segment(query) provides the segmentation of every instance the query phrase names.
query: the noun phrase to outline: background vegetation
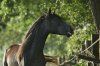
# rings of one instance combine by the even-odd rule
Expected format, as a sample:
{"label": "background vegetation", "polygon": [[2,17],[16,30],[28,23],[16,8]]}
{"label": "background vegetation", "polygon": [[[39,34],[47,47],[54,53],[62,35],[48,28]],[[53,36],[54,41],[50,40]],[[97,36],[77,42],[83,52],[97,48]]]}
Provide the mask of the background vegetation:
{"label": "background vegetation", "polygon": [[[22,40],[22,38],[31,25],[33,23],[42,15],[46,13],[47,13],[49,8],[52,8],[52,11],[55,11],[55,13],[64,18],[65,21],[70,23],[73,27],[74,29],[74,33],[72,37],[68,38],[65,36],[54,35],[50,34],[47,39],[44,51],[45,54],[53,56],[60,56],[67,55],[69,57],[71,56],[79,50],[81,45],[85,43],[83,42],[88,39],[90,39],[91,35],[91,34],[96,32],[96,29],[90,6],[90,4],[89,0],[0,0],[0,66],[2,66],[2,59],[4,51],[6,48],[13,44],[20,43]],[[77,64],[81,66],[81,63]]]}

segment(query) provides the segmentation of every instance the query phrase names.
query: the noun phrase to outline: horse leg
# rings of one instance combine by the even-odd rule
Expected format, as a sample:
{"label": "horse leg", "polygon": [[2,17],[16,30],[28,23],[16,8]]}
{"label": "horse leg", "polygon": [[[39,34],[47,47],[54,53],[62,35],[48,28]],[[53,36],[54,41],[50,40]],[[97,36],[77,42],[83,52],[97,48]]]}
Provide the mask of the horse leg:
{"label": "horse leg", "polygon": [[7,49],[4,53],[3,60],[3,66],[8,66],[6,58],[6,53]]}

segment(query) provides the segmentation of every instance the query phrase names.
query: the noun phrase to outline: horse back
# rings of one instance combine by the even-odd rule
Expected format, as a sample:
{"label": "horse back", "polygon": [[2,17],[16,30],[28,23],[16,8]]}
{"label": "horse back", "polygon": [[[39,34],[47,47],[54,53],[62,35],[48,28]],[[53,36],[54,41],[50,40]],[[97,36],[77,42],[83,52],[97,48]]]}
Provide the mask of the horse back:
{"label": "horse back", "polygon": [[20,45],[15,44],[13,45],[12,45],[8,48],[6,50],[4,54],[3,61],[3,66],[18,66],[18,64],[16,58],[16,54]]}

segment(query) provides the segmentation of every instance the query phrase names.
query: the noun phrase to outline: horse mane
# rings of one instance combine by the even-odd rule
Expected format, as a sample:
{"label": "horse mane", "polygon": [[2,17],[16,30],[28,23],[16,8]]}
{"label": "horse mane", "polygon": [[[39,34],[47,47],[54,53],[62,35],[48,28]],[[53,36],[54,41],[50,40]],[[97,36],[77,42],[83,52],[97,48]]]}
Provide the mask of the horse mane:
{"label": "horse mane", "polygon": [[31,28],[30,28],[25,36],[25,40],[27,38],[30,33],[34,30],[36,29],[34,28],[37,28],[42,22],[45,17],[45,15],[41,16],[34,24],[33,23]]}
{"label": "horse mane", "polygon": [[7,49],[12,48],[16,46],[18,46],[18,44],[14,44],[12,45]]}
{"label": "horse mane", "polygon": [[45,16],[44,14],[43,16],[42,16],[34,23],[25,36],[24,40],[22,41],[21,46],[20,45],[18,52],[17,53],[17,57],[20,61],[22,59],[24,51],[29,48],[27,48],[28,45],[29,47],[31,43],[30,41],[30,44],[27,44],[27,43],[29,40],[31,36],[31,33],[33,38],[32,40],[34,40],[35,35],[37,31],[36,30],[40,28],[38,27],[42,24],[40,23],[43,23]]}

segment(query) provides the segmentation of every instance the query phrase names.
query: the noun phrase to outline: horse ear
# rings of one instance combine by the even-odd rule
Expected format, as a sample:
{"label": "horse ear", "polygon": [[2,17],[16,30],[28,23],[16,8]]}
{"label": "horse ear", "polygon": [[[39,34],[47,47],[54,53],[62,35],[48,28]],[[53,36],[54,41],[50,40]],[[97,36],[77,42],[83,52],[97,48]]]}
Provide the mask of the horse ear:
{"label": "horse ear", "polygon": [[51,8],[49,8],[49,10],[48,14],[51,14]]}
{"label": "horse ear", "polygon": [[53,14],[55,14],[55,10],[54,9]]}
{"label": "horse ear", "polygon": [[55,7],[53,11],[53,15],[54,14],[56,13],[57,7]]}
{"label": "horse ear", "polygon": [[48,13],[44,12],[43,11],[42,15],[46,15]]}

